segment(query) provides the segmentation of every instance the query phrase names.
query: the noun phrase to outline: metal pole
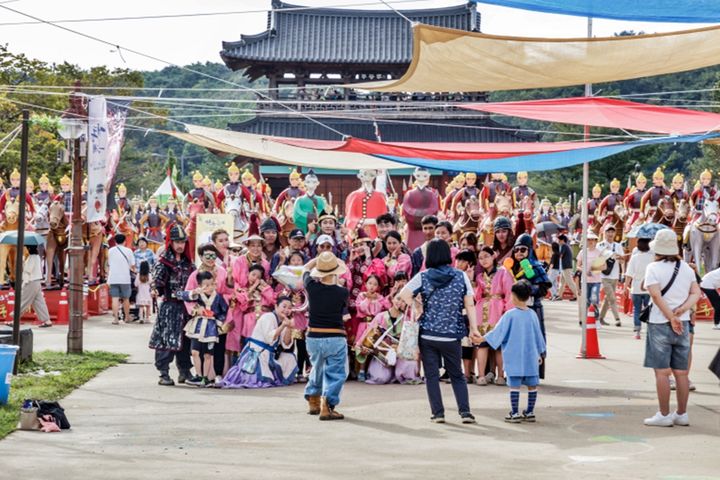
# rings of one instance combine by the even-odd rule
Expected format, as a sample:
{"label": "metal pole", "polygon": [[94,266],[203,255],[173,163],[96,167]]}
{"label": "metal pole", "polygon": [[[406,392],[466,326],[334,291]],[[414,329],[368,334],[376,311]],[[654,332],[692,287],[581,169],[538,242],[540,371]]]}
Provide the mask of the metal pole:
{"label": "metal pole", "polygon": [[[587,246],[587,237],[589,229],[588,221],[589,181],[589,162],[583,162],[583,184],[582,223],[583,227],[582,232],[582,260],[583,270],[589,270]],[[587,275],[581,274],[581,294],[578,302],[579,314],[582,328],[581,341],[581,355],[585,358],[587,349],[586,340],[587,326],[586,322],[587,302]],[[589,16],[587,24],[587,34],[588,38],[592,38],[592,18]],[[585,97],[592,97],[592,84],[585,84]],[[584,128],[584,141],[588,142],[590,130],[587,124]]]}
{"label": "metal pole", "polygon": [[78,137],[73,143],[73,179],[72,202],[72,215],[69,254],[70,271],[69,282],[69,325],[67,337],[67,353],[83,353],[83,276],[84,266],[82,238],[81,200],[82,192],[82,159],[80,155],[81,141]]}
{"label": "metal pole", "polygon": [[[21,152],[20,188],[19,197],[18,232],[17,236],[14,286],[15,294],[15,300],[13,316],[13,325],[12,340],[14,345],[20,346],[20,321],[22,313],[21,309],[22,295],[22,278],[24,254],[24,240],[27,185],[29,126],[29,110],[24,109],[22,113]],[[20,357],[19,351],[15,357],[15,361],[12,374],[16,375]]]}

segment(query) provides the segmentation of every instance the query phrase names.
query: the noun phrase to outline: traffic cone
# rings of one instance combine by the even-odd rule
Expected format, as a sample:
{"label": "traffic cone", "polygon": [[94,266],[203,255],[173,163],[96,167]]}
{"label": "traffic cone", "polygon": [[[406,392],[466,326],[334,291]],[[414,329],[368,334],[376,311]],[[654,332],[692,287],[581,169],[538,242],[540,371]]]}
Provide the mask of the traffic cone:
{"label": "traffic cone", "polygon": [[595,306],[591,304],[588,309],[586,324],[586,350],[584,356],[582,352],[576,358],[593,359],[606,359],[600,352],[597,332],[596,315]]}
{"label": "traffic cone", "polygon": [[58,303],[58,311],[57,316],[56,323],[61,324],[69,324],[69,307],[67,291],[64,287],[60,293],[60,299]]}

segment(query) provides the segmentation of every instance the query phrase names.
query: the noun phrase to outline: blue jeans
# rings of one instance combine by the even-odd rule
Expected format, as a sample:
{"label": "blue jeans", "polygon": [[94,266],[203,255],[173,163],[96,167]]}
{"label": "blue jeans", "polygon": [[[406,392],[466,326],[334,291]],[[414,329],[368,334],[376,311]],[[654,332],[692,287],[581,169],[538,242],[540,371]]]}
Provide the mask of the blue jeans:
{"label": "blue jeans", "polygon": [[633,309],[634,329],[636,331],[641,331],[641,327],[640,314],[642,309],[649,304],[650,300],[649,294],[632,294]]}
{"label": "blue jeans", "polygon": [[306,345],[312,367],[308,382],[305,389],[305,397],[314,396],[326,397],[330,406],[335,408],[340,402],[340,394],[347,376],[347,342],[346,337],[306,337]]}
{"label": "blue jeans", "polygon": [[601,286],[601,283],[587,283],[587,298],[586,300],[588,308],[592,304],[595,308],[596,317],[599,317],[599,298]]}

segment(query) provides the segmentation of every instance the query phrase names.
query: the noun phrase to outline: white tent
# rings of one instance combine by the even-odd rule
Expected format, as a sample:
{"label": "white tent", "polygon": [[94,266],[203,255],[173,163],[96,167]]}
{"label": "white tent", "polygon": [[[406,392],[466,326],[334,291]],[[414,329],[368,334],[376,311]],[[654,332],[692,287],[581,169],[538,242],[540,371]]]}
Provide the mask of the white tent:
{"label": "white tent", "polygon": [[[172,196],[172,191],[173,183],[170,177],[166,176],[164,180],[154,193],[153,195],[157,198],[160,205],[165,205],[170,197]],[[176,194],[179,200],[183,197],[183,193],[175,185]]]}

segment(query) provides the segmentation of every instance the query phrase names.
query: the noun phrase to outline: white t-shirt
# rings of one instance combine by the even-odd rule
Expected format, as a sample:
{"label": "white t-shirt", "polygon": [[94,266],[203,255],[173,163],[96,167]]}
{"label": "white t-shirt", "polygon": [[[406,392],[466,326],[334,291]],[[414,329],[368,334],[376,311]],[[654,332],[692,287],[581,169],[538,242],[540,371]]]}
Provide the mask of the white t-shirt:
{"label": "white t-shirt", "polygon": [[[663,297],[668,307],[672,310],[682,305],[688,297],[692,284],[696,281],[695,272],[682,260],[677,276],[669,290]],[[656,261],[649,264],[646,270],[645,279],[645,288],[654,285],[659,286],[661,290],[667,285],[672,277],[676,262]],[[669,321],[657,306],[652,307],[649,319],[649,323],[661,324]],[[680,320],[685,321],[690,321],[690,312],[687,311],[681,315]]]}
{"label": "white t-shirt", "polygon": [[109,284],[131,284],[130,265],[135,265],[135,257],[133,251],[126,247],[122,246],[116,246],[109,249],[108,254],[108,258],[109,272],[107,282]]}
{"label": "white t-shirt", "polygon": [[626,275],[632,278],[631,290],[631,294],[647,294],[647,291],[642,289],[642,283],[645,278],[647,266],[654,261],[655,256],[652,251],[642,252],[636,250],[631,257],[626,270]]}
{"label": "white t-shirt", "polygon": [[[603,241],[598,244],[598,249],[602,251],[604,255],[605,254],[609,254],[611,252],[620,255],[624,254],[623,247],[619,243],[615,242],[607,242]],[[611,279],[615,280],[619,279],[620,269],[620,259],[616,259],[612,271],[608,275],[601,273],[601,279]]]}
{"label": "white t-shirt", "polygon": [[709,272],[702,277],[701,288],[713,290],[714,289],[720,289],[720,268],[714,270]]}

